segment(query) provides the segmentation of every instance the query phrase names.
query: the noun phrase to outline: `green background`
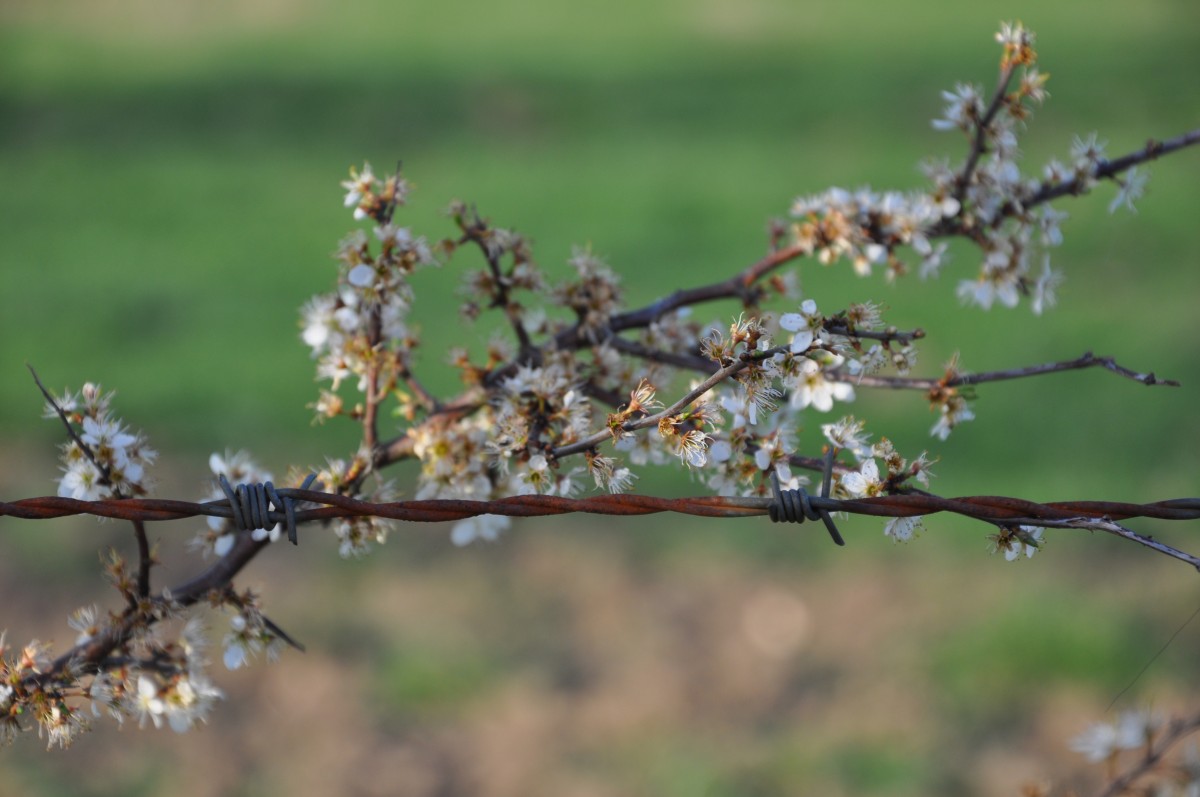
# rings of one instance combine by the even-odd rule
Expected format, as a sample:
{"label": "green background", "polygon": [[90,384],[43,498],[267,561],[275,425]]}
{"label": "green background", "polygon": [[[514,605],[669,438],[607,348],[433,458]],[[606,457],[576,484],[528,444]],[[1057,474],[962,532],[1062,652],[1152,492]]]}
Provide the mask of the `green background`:
{"label": "green background", "polygon": [[[963,139],[929,127],[955,81],[993,82],[998,21],[1019,18],[1035,30],[1051,97],[1022,140],[1028,172],[1067,152],[1072,136],[1098,130],[1115,155],[1198,126],[1200,14],[1194,2],[922,3],[655,2],[564,3],[109,2],[7,3],[0,11],[0,484],[6,499],[52,492],[59,430],[44,420],[25,362],[55,389],[93,379],[118,390],[117,411],[161,450],[160,495],[198,496],[210,451],[246,448],[275,473],[353,452],[357,435],[349,423],[312,427],[313,366],[298,336],[297,307],[332,283],[336,242],[352,227],[338,184],[351,164],[403,165],[416,189],[400,220],[434,240],[453,231],[441,211],[456,197],[531,237],[542,268],[561,279],[572,244],[589,244],[623,277],[629,305],[731,274],[765,252],[767,220],[785,214],[792,197],[830,187],[917,188],[921,158],[962,155]],[[273,551],[241,580],[263,591],[270,615],[310,644],[310,654],[215,678],[231,695],[204,731],[184,739],[101,726],[71,753],[43,755],[31,738],[0,754],[0,767],[29,793],[279,793],[327,784],[349,793],[540,794],[1013,793],[1023,779],[1071,773],[1080,763],[1064,742],[1093,720],[1198,602],[1193,573],[1126,544],[1081,534],[1054,534],[1047,552],[1017,566],[987,555],[986,528],[936,517],[916,543],[890,546],[870,519],[846,520],[847,551],[829,551],[814,533],[686,520],[527,522],[497,545],[452,551],[443,532],[401,531],[368,562],[343,563],[315,532],[299,551]],[[1106,213],[1113,186],[1059,204],[1072,214],[1054,262],[1068,275],[1053,313],[960,308],[953,286],[976,269],[975,251],[961,246],[939,282],[860,280],[840,266],[800,265],[803,290],[827,310],[867,298],[887,304],[889,322],[928,330],[918,373],[935,374],[954,351],[974,371],[1100,354],[1184,383],[1153,390],[1096,370],[986,386],[978,392],[977,420],[940,444],[921,396],[863,392],[853,411],[911,456],[926,448],[939,457],[937,493],[1147,500],[1194,495],[1200,463],[1192,414],[1200,381],[1196,204],[1200,156],[1191,150],[1156,164],[1138,215]],[[128,535],[114,524],[0,522],[1,621],[15,645],[35,636],[69,642],[64,613],[99,594],[93,550]],[[476,257],[467,252],[415,280],[423,378],[442,391],[456,388],[444,351],[485,341],[492,319],[471,330],[457,320],[455,288]],[[1193,710],[1198,631],[1183,633],[1122,704]],[[763,671],[747,654],[746,623],[758,616],[805,619],[804,643]],[[185,523],[162,529],[168,573],[185,573]],[[1186,548],[1195,530],[1143,522],[1136,527]],[[696,492],[684,479],[643,478],[641,492]]]}

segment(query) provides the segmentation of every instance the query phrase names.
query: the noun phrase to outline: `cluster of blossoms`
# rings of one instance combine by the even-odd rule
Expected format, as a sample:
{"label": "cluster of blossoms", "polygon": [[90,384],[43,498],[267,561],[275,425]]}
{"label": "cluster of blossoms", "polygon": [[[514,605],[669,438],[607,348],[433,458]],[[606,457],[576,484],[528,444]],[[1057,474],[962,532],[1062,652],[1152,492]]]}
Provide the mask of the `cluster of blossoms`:
{"label": "cluster of blossoms", "polygon": [[[7,649],[4,637],[0,632],[0,744],[10,743],[18,733],[28,729],[27,717],[52,747],[68,747],[77,735],[88,728],[91,720],[107,714],[119,723],[136,716],[140,727],[150,721],[157,729],[165,721],[174,731],[185,732],[206,719],[212,707],[224,695],[206,676],[205,633],[199,621],[194,618],[184,623],[178,639],[160,640],[143,625],[122,647],[125,655],[91,673],[67,673],[59,680],[47,682],[37,680],[40,675],[53,669],[48,646],[35,640],[18,652]],[[97,609],[90,607],[75,612],[70,625],[80,632],[75,645],[85,645],[117,618],[111,617],[97,623]],[[159,606],[153,620],[160,621],[176,615],[170,607]]]}
{"label": "cluster of blossoms", "polygon": [[94,500],[145,495],[148,491],[147,467],[153,463],[157,455],[140,432],[131,432],[111,414],[112,391],[106,394],[98,384],[86,383],[78,393],[67,392],[47,403],[44,418],[61,418],[72,427],[71,439],[60,447],[64,473],[59,481],[58,495],[81,500]]}
{"label": "cluster of blossoms", "polygon": [[[965,237],[981,249],[983,257],[977,278],[960,281],[956,293],[961,300],[988,309],[995,303],[1014,308],[1023,296],[1029,297],[1033,312],[1040,314],[1055,303],[1062,275],[1051,268],[1047,249],[1062,244],[1060,224],[1068,215],[1048,205],[1047,199],[1066,193],[1081,194],[1096,186],[1098,170],[1106,163],[1104,143],[1094,134],[1073,140],[1068,163],[1052,159],[1037,178],[1022,175],[1018,139],[1035,107],[1045,101],[1047,76],[1037,70],[1033,34],[1019,24],[1004,25],[996,37],[1003,49],[999,87],[990,100],[982,88],[964,83],[945,93],[944,115],[932,122],[935,129],[963,132],[971,146],[965,164],[956,170],[946,160],[926,162],[923,169],[932,186],[926,191],[909,193],[856,191],[834,188],[816,196],[800,197],[792,206],[792,239],[798,248],[827,265],[847,256],[857,273],[868,276],[876,264],[885,267],[889,280],[908,272],[909,267],[898,255],[899,248],[910,247],[919,257],[921,277],[937,276],[947,258],[946,243],[932,241],[950,236]],[[1144,192],[1146,176],[1134,166],[1118,182],[1121,188],[1108,209],[1129,208]]]}
{"label": "cluster of blossoms", "polygon": [[[371,550],[372,544],[384,544],[394,523],[384,518],[359,516],[348,518],[339,518],[331,521],[331,528],[339,544],[339,554],[343,559],[363,556]],[[368,492],[356,486],[357,482],[352,482],[354,472],[362,472],[365,460],[361,455],[348,462],[340,459],[328,459],[324,468],[318,470],[316,483],[325,491],[352,495],[376,502],[395,500],[391,482],[380,482],[373,491]]]}
{"label": "cluster of blossoms", "polygon": [[[836,497],[855,499],[889,494],[902,491],[911,479],[925,488],[929,487],[932,463],[925,452],[910,462],[897,452],[890,440],[884,438],[875,444],[868,446],[864,423],[851,416],[832,424],[823,425],[822,431],[835,452],[845,450],[851,453],[859,463],[859,468],[835,476],[831,494]],[[884,525],[884,534],[897,542],[906,542],[915,537],[922,525],[923,517],[917,515],[889,519]],[[876,459],[883,460],[885,471],[881,474]]]}
{"label": "cluster of blossoms", "polygon": [[[1106,793],[1121,794],[1151,794],[1166,797],[1193,797],[1200,794],[1200,753],[1194,740],[1177,755],[1169,755],[1170,748],[1200,725],[1199,721],[1167,720],[1159,713],[1149,710],[1129,710],[1121,713],[1114,722],[1095,723],[1071,741],[1071,747],[1090,761],[1105,766],[1107,780],[1122,784],[1120,791],[1111,786]],[[1117,776],[1123,765],[1126,772]]]}
{"label": "cluster of blossoms", "polygon": [[[129,718],[182,732],[205,720],[214,703],[224,696],[207,676],[206,633],[203,623],[165,589],[157,598],[149,593],[146,575],[155,555],[142,553],[141,575],[114,549],[105,556],[106,575],[128,606],[123,613],[102,612],[95,606],[80,607],[67,621],[76,634],[72,655],[98,645],[110,652],[90,669],[73,660],[51,660],[49,645],[34,641],[12,656],[0,632],[0,743],[8,743],[20,732],[36,726],[51,746],[65,747],[98,716],[109,715],[121,724]],[[59,495],[87,500],[136,497],[147,494],[147,467],[156,456],[140,433],[131,433],[112,412],[112,395],[89,383],[80,392],[48,397],[47,417],[66,422],[71,440],[63,447],[66,466],[60,481]],[[227,668],[235,670],[263,649],[274,660],[285,641],[274,626],[262,616],[255,597],[223,588],[204,596],[213,606],[228,605],[233,611],[222,657]],[[280,528],[239,531],[223,518],[210,518],[209,528],[192,543],[206,555],[227,556],[240,533],[264,544],[279,538]],[[242,453],[211,456],[210,470],[235,482],[259,482],[272,478]],[[166,638],[160,630],[168,620],[182,625],[177,639]],[[224,494],[215,486],[208,499],[224,499]]]}
{"label": "cluster of blossoms", "polygon": [[[355,377],[362,390],[374,373],[393,377],[407,366],[397,358],[397,350],[415,345],[416,340],[410,340],[406,320],[413,299],[408,276],[417,269],[438,264],[426,239],[412,235],[410,230],[390,223],[396,207],[403,204],[408,192],[407,184],[397,176],[378,182],[368,164],[361,173],[353,170],[351,180],[344,182],[347,206],[355,206],[355,218],[371,218],[378,251],[374,251],[365,232],[358,230],[342,241],[336,253],[340,264],[337,291],[314,297],[304,309],[303,341],[311,347],[319,377],[332,380],[334,390],[347,377]],[[343,407],[328,395],[320,406],[322,416],[331,417],[342,413]],[[392,348],[378,348],[379,340],[396,342]]]}
{"label": "cluster of blossoms", "polygon": [[1115,723],[1095,723],[1071,741],[1071,748],[1093,762],[1103,762],[1115,757],[1120,751],[1141,749],[1146,747],[1163,728],[1165,721],[1161,715],[1150,711],[1130,710],[1121,713]]}
{"label": "cluster of blossoms", "polygon": [[256,597],[252,594],[247,593],[230,602],[234,612],[230,620],[230,629],[223,641],[224,652],[223,661],[228,670],[238,670],[261,652],[265,651],[268,660],[274,662],[278,659],[286,643],[282,637],[273,631],[271,625],[262,614]]}

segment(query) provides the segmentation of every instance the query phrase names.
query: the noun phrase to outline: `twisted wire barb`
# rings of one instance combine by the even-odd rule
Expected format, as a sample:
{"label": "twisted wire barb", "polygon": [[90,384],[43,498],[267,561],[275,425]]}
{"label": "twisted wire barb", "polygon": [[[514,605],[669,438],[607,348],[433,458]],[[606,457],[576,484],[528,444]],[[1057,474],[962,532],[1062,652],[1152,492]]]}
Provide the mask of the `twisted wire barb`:
{"label": "twisted wire barb", "polygon": [[[295,511],[292,516],[274,509],[258,516],[261,523],[286,523],[293,532],[297,523],[367,515],[412,522],[439,522],[459,520],[485,514],[532,517],[578,513],[631,516],[668,512],[701,517],[751,517],[767,515],[778,521],[802,522],[806,519],[822,519],[835,542],[843,542],[829,514],[835,512],[882,517],[909,517],[947,512],[1009,528],[1021,525],[1100,530],[1120,536],[1186,562],[1200,572],[1200,559],[1120,525],[1117,521],[1135,518],[1170,520],[1200,520],[1200,498],[1183,498],[1142,504],[1107,501],[1065,501],[1041,503],[1005,496],[974,496],[943,498],[926,492],[853,499],[834,499],[827,494],[809,495],[802,490],[777,490],[772,497],[729,497],[711,496],[668,498],[632,494],[604,495],[576,498],[540,495],[525,495],[491,500],[439,499],[377,503],[309,489],[276,488],[272,504],[277,496],[286,506],[293,501],[322,505]],[[121,519],[154,522],[205,516],[236,518],[236,502],[218,501],[199,503],[167,499],[114,499],[93,501],[47,496],[0,503],[0,515],[26,519],[46,519],[82,514]]]}
{"label": "twisted wire barb", "polygon": [[[298,545],[294,499],[281,496],[271,481],[251,484],[239,484],[235,491],[224,474],[219,474],[219,483],[228,500],[231,511],[231,518],[235,526],[241,531],[264,529],[269,529],[278,524],[271,519],[270,506],[274,506],[277,513],[282,509],[289,541]],[[309,474],[302,484],[300,489],[307,490],[314,486],[317,474]],[[320,488],[319,482],[315,487]]]}
{"label": "twisted wire barb", "polygon": [[[827,511],[813,505],[812,498],[802,486],[798,489],[785,491],[781,489],[777,472],[773,470],[771,476],[774,500],[768,508],[769,514],[773,522],[790,522],[801,523],[805,520],[822,520],[835,544],[844,546],[845,542],[832,518]],[[828,499],[832,481],[833,461],[833,452],[830,448],[824,459],[821,499]]]}

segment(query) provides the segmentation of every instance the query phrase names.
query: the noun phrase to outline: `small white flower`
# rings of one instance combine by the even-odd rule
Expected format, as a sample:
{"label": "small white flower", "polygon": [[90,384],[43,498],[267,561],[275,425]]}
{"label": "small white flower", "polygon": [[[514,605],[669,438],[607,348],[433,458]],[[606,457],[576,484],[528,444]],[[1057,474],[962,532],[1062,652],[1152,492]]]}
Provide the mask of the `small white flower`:
{"label": "small white flower", "polygon": [[1031,303],[1031,308],[1035,314],[1040,315],[1046,310],[1054,306],[1057,301],[1056,289],[1065,280],[1062,273],[1051,269],[1049,255],[1044,258],[1042,272],[1035,283]]}
{"label": "small white flower", "polygon": [[791,343],[791,352],[796,353],[804,353],[811,345],[817,332],[822,326],[824,318],[818,311],[815,300],[809,299],[801,303],[800,313],[786,313],[781,316],[779,322],[781,328],[794,333]]}
{"label": "small white flower", "polygon": [[1023,555],[1027,558],[1031,558],[1039,550],[1045,530],[1041,527],[1026,526],[1022,525],[1020,530],[1009,542],[1005,550],[1005,557],[1007,561],[1015,561]]}
{"label": "small white flower", "polygon": [[80,438],[94,449],[101,447],[109,447],[113,449],[124,449],[136,442],[136,436],[127,434],[118,421],[98,420],[89,416],[83,418],[83,432]]}
{"label": "small white flower", "polygon": [[945,242],[940,242],[930,247],[930,251],[922,257],[921,265],[918,273],[921,279],[935,278],[939,276],[942,265],[950,259],[946,252],[949,245]]}
{"label": "small white flower", "polygon": [[1070,743],[1071,749],[1085,756],[1089,761],[1096,762],[1104,761],[1114,755],[1118,748],[1117,743],[1118,739],[1116,730],[1112,725],[1105,723],[1098,723],[1092,725],[1085,731],[1072,739]]}
{"label": "small white flower", "polygon": [[382,226],[377,226],[374,230],[375,237],[382,242],[386,242],[390,240],[394,242],[402,247],[406,247],[411,244],[413,239],[411,231],[408,228],[398,227],[390,223]]}
{"label": "small white flower", "polygon": [[101,473],[90,460],[80,459],[72,462],[61,478],[58,491],[59,497],[66,497],[86,501],[98,500],[104,493],[104,488],[101,482],[102,477]]}
{"label": "small white flower", "polygon": [[941,414],[938,420],[931,429],[930,434],[942,440],[947,440],[951,432],[958,424],[972,420],[976,417],[964,398],[958,395],[954,395],[941,405]]}
{"label": "small white flower", "polygon": [[933,120],[932,125],[935,129],[940,130],[960,129],[966,131],[971,129],[975,121],[981,114],[981,97],[979,89],[971,84],[956,84],[955,91],[942,91],[943,97],[947,102],[942,118]]}
{"label": "small white flower", "polygon": [[459,521],[451,531],[451,540],[455,546],[463,547],[477,539],[492,541],[498,538],[500,532],[507,529],[512,525],[509,517],[497,515],[485,514]]}
{"label": "small white flower", "polygon": [[885,535],[892,538],[896,542],[906,542],[912,539],[922,524],[922,516],[915,516],[911,517],[899,517],[891,519],[885,524],[884,531]]}
{"label": "small white flower", "polygon": [[1148,710],[1136,709],[1122,712],[1116,724],[1118,746],[1124,749],[1131,750],[1140,748],[1146,745],[1163,724],[1162,716]]}
{"label": "small white flower", "polygon": [[213,544],[213,553],[219,557],[223,557],[229,553],[236,541],[236,533],[230,532],[218,537]]}
{"label": "small white flower", "polygon": [[231,670],[236,670],[245,665],[248,659],[248,653],[244,644],[240,641],[231,641],[226,646],[223,657],[223,662],[227,669]]}
{"label": "small white flower", "polygon": [[842,401],[853,401],[855,393],[852,386],[843,382],[834,382],[827,380],[816,362],[806,358],[799,363],[800,373],[797,383],[792,385],[793,390],[790,401],[792,408],[801,409],[811,405],[820,412],[827,412],[831,410],[835,399]]}
{"label": "small white flower", "polygon": [[1105,150],[1107,142],[1099,139],[1097,132],[1092,132],[1085,138],[1076,136],[1073,141],[1070,152],[1076,168],[1089,176],[1093,175],[1097,165],[1105,159]]}
{"label": "small white flower", "polygon": [[710,438],[707,434],[698,429],[692,429],[681,435],[674,435],[672,439],[676,447],[676,452],[682,463],[691,468],[703,467],[707,461],[707,442]]}
{"label": "small white flower", "polygon": [[69,626],[79,632],[75,641],[75,645],[83,645],[93,639],[100,631],[97,621],[98,606],[94,605],[80,608],[73,612],[68,621]]}
{"label": "small white flower", "polygon": [[822,425],[821,429],[827,440],[836,448],[851,451],[857,458],[862,459],[870,454],[871,448],[867,443],[867,439],[870,435],[865,433],[865,422],[856,420],[853,416],[846,416],[835,423]]}
{"label": "small white flower", "polygon": [[869,497],[881,494],[882,484],[880,480],[878,467],[874,459],[866,459],[862,464],[859,471],[853,471],[843,475],[840,484],[844,491],[853,498]]}
{"label": "small white flower", "polygon": [[142,673],[138,678],[137,694],[135,698],[135,706],[140,716],[138,725],[144,725],[146,719],[150,719],[154,724],[156,728],[161,727],[162,717],[165,707],[163,702],[159,695],[160,690],[157,680]]}
{"label": "small white flower", "polygon": [[347,276],[347,281],[353,286],[357,288],[365,288],[373,284],[376,276],[375,270],[372,266],[365,264],[359,264],[350,270]]}
{"label": "small white flower", "polygon": [[1137,213],[1134,202],[1143,195],[1148,181],[1147,175],[1139,170],[1138,167],[1133,167],[1126,172],[1123,178],[1119,179],[1120,189],[1110,204],[1108,209],[1110,214],[1114,213],[1123,206],[1133,213]]}
{"label": "small white flower", "polygon": [[[351,179],[341,182],[341,185],[347,192],[344,198],[344,207],[351,207],[357,205],[366,193],[371,191],[375,178],[369,163],[365,163],[361,172],[353,168],[351,170]],[[358,211],[356,211],[356,218],[359,218]]]}
{"label": "small white flower", "polygon": [[625,492],[632,484],[637,477],[628,467],[621,467],[614,470],[608,484],[608,489],[611,494],[617,494]]}
{"label": "small white flower", "polygon": [[748,405],[744,392],[733,395],[725,395],[720,399],[721,407],[732,415],[730,429],[736,429],[744,427],[749,423],[753,425],[756,419],[751,420],[754,408],[753,404]]}

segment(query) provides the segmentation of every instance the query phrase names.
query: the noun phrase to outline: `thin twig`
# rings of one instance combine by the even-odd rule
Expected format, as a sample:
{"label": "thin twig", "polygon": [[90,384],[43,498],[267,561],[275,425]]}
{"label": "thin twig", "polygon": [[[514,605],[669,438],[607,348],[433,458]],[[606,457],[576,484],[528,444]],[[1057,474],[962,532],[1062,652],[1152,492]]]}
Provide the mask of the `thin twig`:
{"label": "thin twig", "polygon": [[413,373],[409,362],[400,362],[398,366],[398,375],[405,383],[416,398],[421,407],[431,414],[438,412],[442,405],[437,399]]}
{"label": "thin twig", "polygon": [[487,262],[495,288],[492,305],[503,310],[518,340],[519,346],[518,360],[526,358],[534,348],[521,316],[520,308],[512,303],[509,297],[508,280],[503,273],[498,256],[493,253],[484,237],[488,225],[477,216],[474,221],[462,224],[463,236],[458,243],[471,242],[476,244]]}
{"label": "thin twig", "polygon": [[604,342],[618,351],[647,360],[653,361],[691,370],[710,372],[715,363],[711,360],[698,354],[687,352],[675,352],[656,349],[613,335]]}
{"label": "thin twig", "polygon": [[986,137],[989,126],[1002,105],[1007,93],[1008,85],[1015,71],[1016,63],[1009,63],[1002,69],[994,96],[984,114],[975,124],[975,133],[970,152],[962,170],[956,179],[954,198],[961,204],[969,187],[971,178],[978,161],[986,151]]}
{"label": "thin twig", "polygon": [[[100,669],[110,653],[131,639],[140,624],[155,624],[161,616],[151,613],[144,613],[138,608],[131,606],[112,625],[86,642],[73,647],[59,656],[42,672],[27,676],[21,682],[27,688],[52,682],[71,672],[95,672]],[[157,599],[160,603],[174,607],[188,607],[201,601],[213,591],[222,589],[260,552],[269,544],[269,540],[255,541],[250,534],[241,534],[233,547],[226,555],[197,576],[171,589],[169,601],[163,595]]]}
{"label": "thin twig", "polygon": [[[1200,143],[1200,127],[1162,142],[1150,138],[1143,148],[1114,159],[1103,160],[1097,165],[1093,175],[1095,179],[1110,179],[1135,166],[1162,156]],[[1057,183],[1044,183],[1030,196],[1021,202],[1024,208],[1030,208],[1067,195],[1076,195],[1086,191],[1085,185],[1076,177]],[[1012,211],[1007,204],[1002,209],[1002,214],[1007,210]]]}
{"label": "thin twig", "polygon": [[62,422],[70,439],[76,444],[101,475],[101,484],[111,485],[111,472],[109,468],[98,461],[93,450],[81,437],[53,396],[43,384],[32,365],[25,363],[41,393]]}
{"label": "thin twig", "polygon": [[[998,227],[1010,218],[1021,216],[1031,209],[1064,196],[1077,196],[1088,192],[1090,179],[1112,179],[1135,166],[1200,143],[1200,127],[1161,142],[1150,138],[1144,147],[1117,158],[1101,161],[1090,176],[1082,178],[1074,177],[1057,182],[1048,181],[1041,183],[1018,201],[1009,199],[997,210],[991,222],[993,228]],[[962,213],[942,219],[926,230],[926,237],[931,239],[955,236],[974,237],[964,225]]]}
{"label": "thin twig", "polygon": [[828,378],[861,386],[895,389],[929,390],[940,387],[955,387],[1021,378],[1073,370],[1100,367],[1145,385],[1162,385],[1176,387],[1180,385],[1179,381],[1159,378],[1152,372],[1141,373],[1120,365],[1111,357],[1101,357],[1088,352],[1076,359],[1011,369],[976,373],[964,373],[942,379],[860,375],[838,372],[828,375]]}
{"label": "thin twig", "polygon": [[[793,245],[772,252],[728,279],[690,289],[676,291],[670,295],[641,308],[616,315],[609,319],[608,329],[615,333],[628,329],[646,327],[673,311],[683,307],[720,299],[741,298],[744,302],[752,297],[752,286],[764,276],[788,262],[805,255],[807,251],[799,245]],[[559,349],[575,349],[591,343],[583,334],[580,326],[576,325],[557,335],[555,339],[555,347]]]}
{"label": "thin twig", "polygon": [[1185,562],[1200,572],[1200,559],[1180,550],[1143,535],[1105,518],[1078,517],[1059,520],[1031,518],[1017,518],[1005,521],[1005,525],[1028,525],[1055,528],[1063,528],[1104,531],[1144,546],[1175,559]]}
{"label": "thin twig", "polygon": [[144,599],[150,595],[150,572],[153,560],[143,520],[136,519],[132,521],[138,548],[138,568],[137,593],[139,598]]}
{"label": "thin twig", "polygon": [[924,338],[926,334],[924,330],[919,328],[908,331],[899,330],[892,326],[881,330],[866,330],[852,327],[843,320],[832,318],[825,321],[822,327],[829,333],[853,339],[871,339],[886,343],[897,342],[905,343]]}

